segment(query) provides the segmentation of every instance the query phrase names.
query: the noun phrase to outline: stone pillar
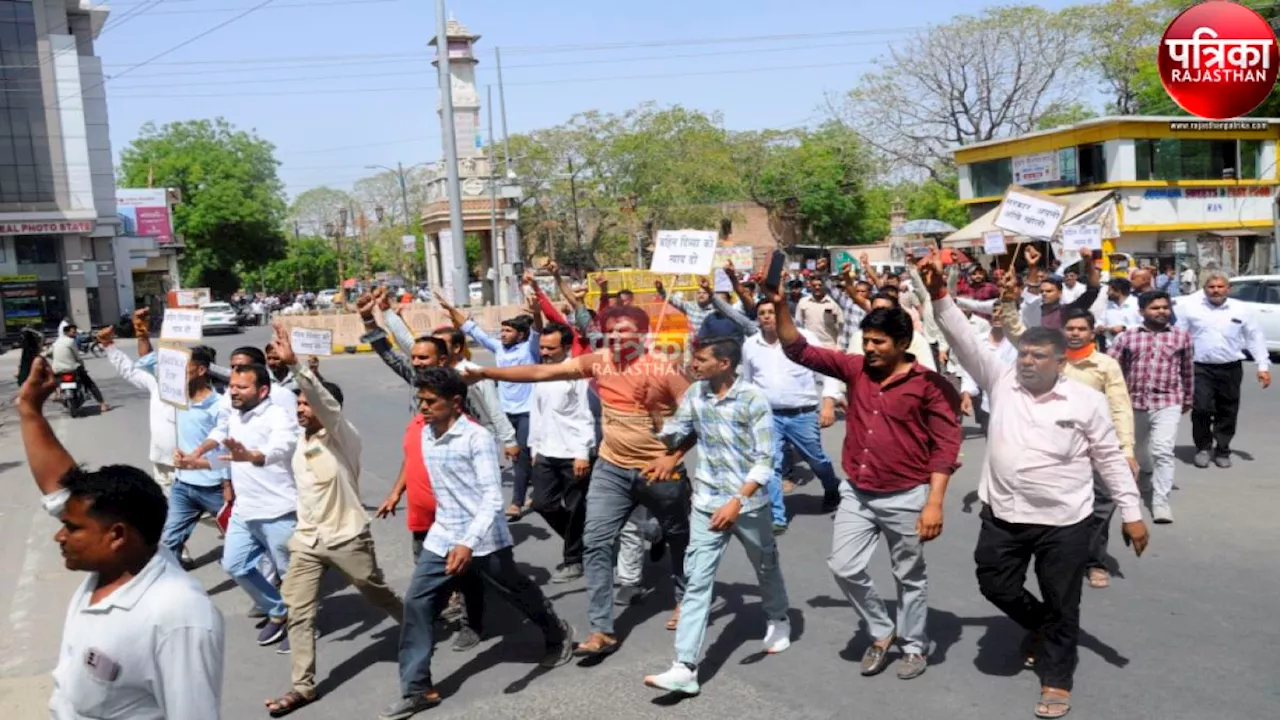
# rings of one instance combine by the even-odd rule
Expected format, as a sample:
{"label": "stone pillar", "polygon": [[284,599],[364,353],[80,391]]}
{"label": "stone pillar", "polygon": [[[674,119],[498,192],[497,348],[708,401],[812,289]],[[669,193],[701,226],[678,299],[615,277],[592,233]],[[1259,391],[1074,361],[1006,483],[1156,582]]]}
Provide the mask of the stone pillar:
{"label": "stone pillar", "polygon": [[428,281],[432,289],[442,291],[439,246],[439,238],[438,234],[426,234],[424,237],[424,244],[428,277]]}
{"label": "stone pillar", "polygon": [[482,232],[484,238],[481,243],[481,259],[480,264],[483,269],[482,282],[484,304],[497,305],[498,299],[497,286],[500,268],[494,261],[493,252],[493,234],[486,230]]}
{"label": "stone pillar", "polygon": [[[95,252],[95,257],[112,257],[112,260],[97,262],[99,305],[103,324],[114,324],[123,311],[121,305],[119,295],[119,285],[117,277],[117,266],[114,260],[113,245],[113,238],[94,238]],[[124,268],[127,273],[129,268]]]}
{"label": "stone pillar", "polygon": [[88,330],[92,327],[86,290],[86,280],[84,272],[83,241],[80,235],[62,235],[62,268],[67,289],[67,307],[70,318],[79,327]]}

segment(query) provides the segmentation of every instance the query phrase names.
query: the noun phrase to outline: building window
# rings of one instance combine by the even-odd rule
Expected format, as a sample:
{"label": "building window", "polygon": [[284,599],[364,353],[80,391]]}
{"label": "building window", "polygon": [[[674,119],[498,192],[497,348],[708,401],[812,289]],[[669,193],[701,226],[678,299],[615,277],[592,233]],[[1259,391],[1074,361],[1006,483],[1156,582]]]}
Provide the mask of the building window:
{"label": "building window", "polygon": [[28,1],[0,0],[0,208],[22,210],[56,202],[41,75],[42,64],[37,51],[37,41],[33,5]]}
{"label": "building window", "polygon": [[62,237],[54,235],[37,235],[33,236],[18,236],[14,238],[15,256],[16,262],[20,265],[58,264],[59,260],[58,247],[62,241]]}
{"label": "building window", "polygon": [[1079,185],[1091,185],[1105,183],[1107,179],[1104,144],[1100,143],[1082,145],[1077,148],[1079,179]]}
{"label": "building window", "polygon": [[969,165],[971,181],[975,197],[986,197],[1003,195],[1008,187],[1012,182],[1012,163],[1010,157],[994,160],[975,163]]}
{"label": "building window", "polygon": [[1262,179],[1262,173],[1270,169],[1261,167],[1261,161],[1263,141],[1259,140],[1240,140],[1239,145],[1239,179],[1257,180]]}
{"label": "building window", "polygon": [[1139,139],[1135,141],[1137,167],[1136,180],[1212,180],[1235,179],[1240,177],[1236,140],[1189,140],[1169,138],[1158,140]]}

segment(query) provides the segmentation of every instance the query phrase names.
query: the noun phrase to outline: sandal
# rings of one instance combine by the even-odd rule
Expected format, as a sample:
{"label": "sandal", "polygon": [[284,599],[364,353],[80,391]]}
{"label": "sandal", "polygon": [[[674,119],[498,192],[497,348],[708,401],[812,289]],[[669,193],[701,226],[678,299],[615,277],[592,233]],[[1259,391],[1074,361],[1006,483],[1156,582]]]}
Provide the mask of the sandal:
{"label": "sandal", "polygon": [[669,631],[673,631],[677,630],[680,614],[680,607],[678,606],[673,612],[673,613],[666,623],[665,627]]}
{"label": "sandal", "polygon": [[1089,586],[1096,589],[1103,589],[1109,587],[1109,574],[1107,570],[1103,568],[1091,568],[1088,572],[1087,578]]}
{"label": "sandal", "polygon": [[265,701],[269,716],[273,718],[283,717],[316,701],[316,696],[308,698],[295,691],[291,690],[278,699]]}
{"label": "sandal", "polygon": [[585,641],[577,645],[575,654],[581,657],[591,657],[602,658],[612,654],[618,650],[620,644],[618,640],[612,636],[599,632],[592,632]]}
{"label": "sandal", "polygon": [[1070,703],[1070,695],[1065,691],[1044,689],[1041,693],[1035,712],[1035,717],[1051,719],[1063,717],[1068,714],[1071,708]]}
{"label": "sandal", "polygon": [[522,514],[521,509],[514,504],[509,504],[504,512],[505,515],[508,520],[516,520],[521,518]]}

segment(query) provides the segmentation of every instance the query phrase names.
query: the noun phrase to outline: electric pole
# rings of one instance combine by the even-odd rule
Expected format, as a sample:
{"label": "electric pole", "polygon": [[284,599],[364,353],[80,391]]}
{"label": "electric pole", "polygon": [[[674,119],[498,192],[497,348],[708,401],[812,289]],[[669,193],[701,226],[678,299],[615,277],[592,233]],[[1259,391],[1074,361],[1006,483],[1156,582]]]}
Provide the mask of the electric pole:
{"label": "electric pole", "polygon": [[[451,262],[442,264],[442,282],[447,290],[452,285],[453,293],[452,301],[457,307],[469,304],[469,294],[461,195],[452,94],[452,80],[450,70],[450,52],[447,34],[447,20],[444,0],[436,0],[437,30],[437,63],[439,75],[438,83],[441,100],[442,133],[445,147],[445,159],[450,217],[450,236],[441,240],[441,251]],[[445,240],[449,247],[446,252]]]}

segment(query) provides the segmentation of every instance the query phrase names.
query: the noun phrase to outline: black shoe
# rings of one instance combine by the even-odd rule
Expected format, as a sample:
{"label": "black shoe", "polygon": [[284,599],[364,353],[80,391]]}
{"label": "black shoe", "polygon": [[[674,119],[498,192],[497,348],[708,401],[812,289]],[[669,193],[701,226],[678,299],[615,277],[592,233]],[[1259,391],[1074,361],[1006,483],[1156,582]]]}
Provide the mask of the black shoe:
{"label": "black shoe", "polygon": [[282,637],[287,639],[287,618],[272,618],[263,626],[257,639],[259,646],[266,646],[281,641]]}
{"label": "black shoe", "polygon": [[665,540],[659,540],[652,543],[649,549],[649,561],[655,563],[661,561],[665,554],[667,548]]}
{"label": "black shoe", "polygon": [[441,700],[439,695],[434,693],[430,695],[420,694],[409,697],[401,698],[391,704],[380,713],[379,720],[407,720],[416,714],[430,709],[439,705]]}
{"label": "black shoe", "polygon": [[555,584],[567,583],[580,578],[584,576],[584,571],[582,563],[567,563],[560,566],[552,576],[550,581]]}
{"label": "black shoe", "polygon": [[636,604],[644,594],[643,589],[639,586],[624,585],[618,588],[615,597],[615,604],[621,606],[628,606]]}
{"label": "black shoe", "polygon": [[470,650],[477,646],[481,640],[480,635],[473,629],[467,626],[463,626],[455,635],[452,647],[453,652],[465,652]]}
{"label": "black shoe", "polygon": [[839,507],[841,497],[839,491],[832,491],[830,492],[824,492],[822,504],[822,511],[826,513],[835,511]]}
{"label": "black shoe", "polygon": [[575,648],[575,643],[573,639],[574,631],[573,627],[563,620],[559,620],[558,624],[561,632],[561,639],[559,643],[554,645],[548,645],[546,654],[540,663],[541,667],[548,669],[554,668],[567,663],[572,659]]}

